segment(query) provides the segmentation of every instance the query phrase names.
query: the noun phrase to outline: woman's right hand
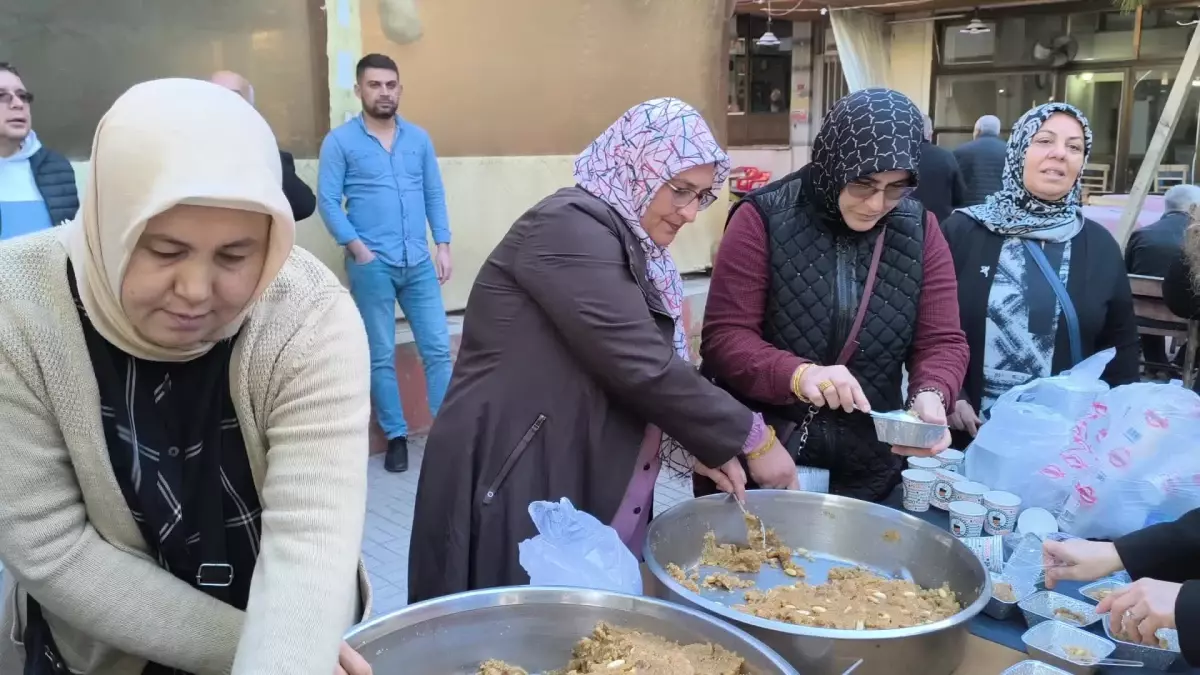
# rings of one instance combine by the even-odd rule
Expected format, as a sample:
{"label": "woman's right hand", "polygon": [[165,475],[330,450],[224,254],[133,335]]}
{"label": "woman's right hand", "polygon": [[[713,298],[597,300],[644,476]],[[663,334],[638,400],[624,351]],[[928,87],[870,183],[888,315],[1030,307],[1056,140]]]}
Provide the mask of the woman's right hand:
{"label": "woman's right hand", "polygon": [[343,642],[340,647],[339,656],[339,663],[335,668],[334,675],[372,675],[373,672],[371,667],[363,657],[356,651],[350,647],[347,643]]}
{"label": "woman's right hand", "polygon": [[861,387],[845,366],[836,365],[832,366],[808,366],[801,375],[799,383],[799,394],[817,407],[827,406],[832,409],[841,408],[846,412],[851,412],[856,408],[863,412],[870,412],[870,404]]}
{"label": "woman's right hand", "polygon": [[972,437],[976,436],[979,428],[983,423],[970,403],[962,399],[957,400],[953,411],[948,418],[949,426],[954,429],[967,432]]}
{"label": "woman's right hand", "polygon": [[747,460],[750,475],[759,486],[766,489],[784,489],[799,490],[799,483],[797,469],[793,458],[783,445],[776,440],[770,449],[756,459]]}
{"label": "woman's right hand", "polygon": [[1063,542],[1044,541],[1043,550],[1046,567],[1046,587],[1052,589],[1058,581],[1066,580],[1077,581],[1091,581],[1108,576],[1122,570],[1124,566],[1114,544],[1110,542],[1094,542],[1082,539],[1074,539]]}

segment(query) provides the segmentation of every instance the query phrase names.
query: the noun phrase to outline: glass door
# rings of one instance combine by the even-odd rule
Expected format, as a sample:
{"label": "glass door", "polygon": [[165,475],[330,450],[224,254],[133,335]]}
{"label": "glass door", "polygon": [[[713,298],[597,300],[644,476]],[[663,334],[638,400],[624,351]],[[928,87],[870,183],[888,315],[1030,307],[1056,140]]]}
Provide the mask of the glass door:
{"label": "glass door", "polygon": [[1093,135],[1093,145],[1091,155],[1084,169],[1084,183],[1085,191],[1093,194],[1106,193],[1122,190],[1128,184],[1118,180],[1122,156],[1121,135],[1121,114],[1127,72],[1123,70],[1071,73],[1065,76],[1064,100],[1080,109],[1090,122]]}
{"label": "glass door", "polygon": [[[1142,164],[1177,74],[1176,68],[1138,69],[1134,82],[1130,118],[1127,185],[1131,186]],[[1176,126],[1153,176],[1150,189],[1150,193],[1162,193],[1175,184],[1195,182],[1197,136],[1200,107],[1200,78],[1191,82]]]}

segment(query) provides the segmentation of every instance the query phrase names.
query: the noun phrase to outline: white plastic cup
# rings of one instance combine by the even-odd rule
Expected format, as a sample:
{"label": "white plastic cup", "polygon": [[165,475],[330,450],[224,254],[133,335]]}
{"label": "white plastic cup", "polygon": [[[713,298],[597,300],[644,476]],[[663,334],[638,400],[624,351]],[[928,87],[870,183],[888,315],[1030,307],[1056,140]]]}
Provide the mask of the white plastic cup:
{"label": "white plastic cup", "polygon": [[954,501],[949,504],[949,514],[950,532],[957,538],[981,537],[983,526],[987,511],[982,505],[974,502]]}
{"label": "white plastic cup", "polygon": [[1006,535],[1012,533],[1015,528],[1022,501],[1019,496],[1009,492],[1001,491],[990,491],[984,494],[983,505],[987,510],[987,514],[984,525],[984,530],[991,535]]}
{"label": "white plastic cup", "polygon": [[797,466],[797,473],[798,479],[800,486],[800,490],[803,491],[828,494],[830,485],[830,472],[826,469],[804,466]]}
{"label": "white plastic cup", "polygon": [[928,511],[933,487],[937,477],[932,471],[921,469],[907,469],[901,472],[903,488],[903,498],[902,503],[904,509],[913,512],[923,512]]}
{"label": "white plastic cup", "polygon": [[952,449],[948,449],[935,456],[941,464],[941,468],[958,473],[962,473],[962,466],[965,460],[965,453],[959,450]]}
{"label": "white plastic cup", "polygon": [[983,504],[983,499],[985,494],[990,491],[989,487],[983,484],[969,480],[967,481],[958,481],[953,484],[953,490],[951,501],[963,501],[972,502],[976,504]]}
{"label": "white plastic cup", "polygon": [[934,457],[907,457],[907,466],[911,469],[919,469],[931,471],[935,470],[941,467],[941,462]]}

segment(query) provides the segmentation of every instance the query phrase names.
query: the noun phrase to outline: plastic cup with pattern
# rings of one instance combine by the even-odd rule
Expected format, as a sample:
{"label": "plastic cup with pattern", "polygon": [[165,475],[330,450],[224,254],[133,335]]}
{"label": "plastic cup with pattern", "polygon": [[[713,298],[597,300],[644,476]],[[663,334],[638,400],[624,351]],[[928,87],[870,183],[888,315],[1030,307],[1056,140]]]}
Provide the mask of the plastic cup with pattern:
{"label": "plastic cup with pattern", "polygon": [[965,453],[959,450],[952,449],[948,449],[935,456],[941,464],[941,468],[957,473],[961,473],[963,464],[965,460]]}
{"label": "plastic cup with pattern", "polygon": [[1021,504],[1021,498],[1013,493],[1002,491],[988,491],[983,496],[983,505],[988,511],[984,526],[985,531],[992,535],[1007,535],[1014,531]]}
{"label": "plastic cup with pattern", "polygon": [[937,476],[931,471],[920,469],[907,469],[901,472],[903,488],[903,509],[914,512],[923,512],[928,510],[930,505],[930,499],[934,484]]}
{"label": "plastic cup with pattern", "polygon": [[960,538],[981,536],[984,520],[986,516],[986,510],[981,504],[963,501],[952,501],[949,506],[950,526],[950,532],[956,537]]}
{"label": "plastic cup with pattern", "polygon": [[941,468],[933,471],[937,479],[935,483],[931,497],[931,506],[943,510],[948,509],[949,504],[953,499],[953,485],[958,482],[967,480],[960,474]]}
{"label": "plastic cup with pattern", "polygon": [[960,481],[953,484],[953,490],[951,501],[964,501],[982,505],[984,496],[989,490],[988,486],[974,481]]}
{"label": "plastic cup with pattern", "polygon": [[907,457],[907,466],[911,469],[919,469],[931,471],[935,470],[941,467],[941,462],[934,457]]}

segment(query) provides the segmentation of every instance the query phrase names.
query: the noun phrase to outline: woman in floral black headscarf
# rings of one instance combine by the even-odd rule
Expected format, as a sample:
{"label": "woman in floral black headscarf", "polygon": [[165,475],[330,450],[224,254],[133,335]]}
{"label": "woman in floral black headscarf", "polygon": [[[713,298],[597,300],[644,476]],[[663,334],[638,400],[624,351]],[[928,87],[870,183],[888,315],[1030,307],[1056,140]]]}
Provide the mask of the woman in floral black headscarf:
{"label": "woman in floral black headscarf", "polygon": [[993,402],[1012,387],[1066,370],[1092,354],[1114,346],[1118,351],[1103,377],[1113,387],[1138,379],[1138,339],[1129,283],[1121,251],[1111,234],[1100,225],[1082,217],[1081,174],[1092,146],[1092,133],[1084,115],[1072,105],[1054,102],[1031,109],[1015,124],[1009,141],[1002,188],[984,203],[952,214],[943,225],[958,276],[961,322],[971,349],[971,363],[950,424],[962,433],[959,447],[970,440]]}
{"label": "woman in floral black headscarf", "polygon": [[[951,259],[937,222],[911,195],[916,185],[923,126],[922,114],[906,96],[888,89],[867,89],[851,94],[835,104],[814,142],[812,164],[745,197],[733,210],[715,262],[705,314],[701,350],[704,371],[764,415],[799,464],[829,470],[831,492],[878,501],[888,496],[899,480],[900,454],[931,454],[947,447],[949,438],[932,449],[889,447],[877,440],[872,421],[863,411],[909,408],[926,421],[945,425],[948,406],[955,401],[969,355],[959,323]],[[695,489],[701,494],[714,488],[698,476]],[[901,389],[905,365],[911,381],[907,393]]]}

